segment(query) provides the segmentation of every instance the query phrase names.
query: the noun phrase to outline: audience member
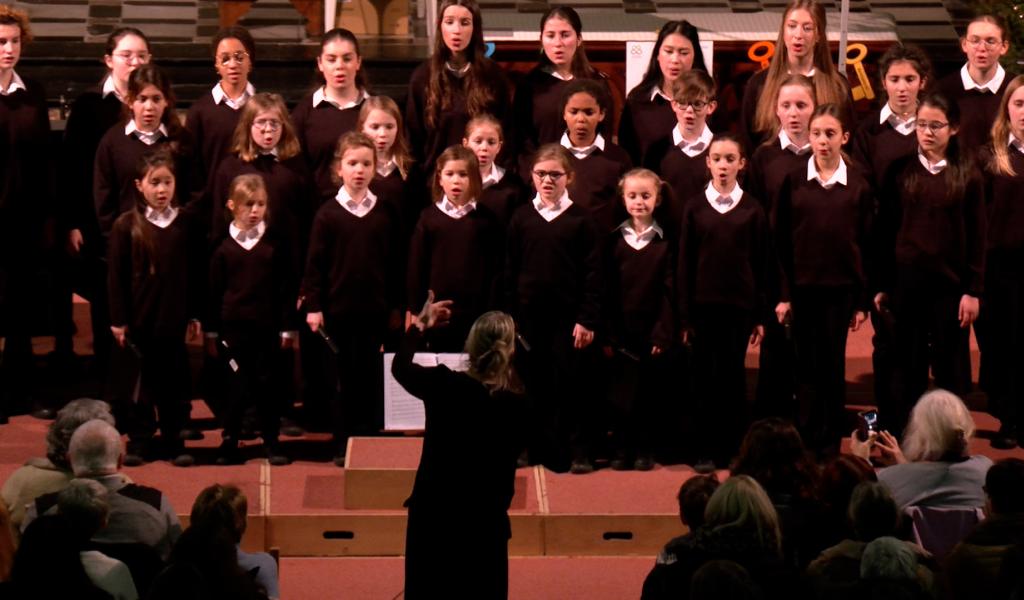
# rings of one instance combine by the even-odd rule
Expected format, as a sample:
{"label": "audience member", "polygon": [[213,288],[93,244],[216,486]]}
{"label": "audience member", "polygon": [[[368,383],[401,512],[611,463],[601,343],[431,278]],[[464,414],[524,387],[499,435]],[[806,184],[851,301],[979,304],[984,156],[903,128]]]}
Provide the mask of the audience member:
{"label": "audience member", "polygon": [[10,512],[12,525],[17,533],[21,528],[27,508],[38,496],[62,490],[74,476],[67,455],[71,436],[80,425],[92,419],[100,419],[114,426],[114,420],[108,404],[103,401],[83,398],[72,401],[59,411],[54,422],[50,425],[46,437],[47,448],[45,457],[33,457],[9,476],[0,492],[5,507]]}
{"label": "audience member", "polygon": [[678,554],[691,548],[695,532],[704,524],[704,515],[708,501],[720,484],[715,475],[697,475],[686,480],[681,486],[677,496],[681,522],[687,529],[686,533],[669,541],[659,554],[656,560],[656,565],[666,565],[676,562]]}
{"label": "audience member", "polygon": [[935,597],[935,593],[929,590],[929,586],[922,582],[918,559],[919,555],[914,546],[891,536],[884,536],[874,540],[865,546],[860,567],[860,580],[849,598],[875,598],[889,600],[923,600]]}
{"label": "audience member", "polygon": [[19,548],[15,555],[8,587],[2,590],[4,600],[110,600],[111,596],[93,584],[83,566],[79,553],[80,547],[74,538],[73,527],[62,515],[48,515],[31,521],[25,528]]}
{"label": "audience member", "polygon": [[[79,427],[72,436],[69,446],[70,464],[76,477],[92,479],[102,484],[107,491],[106,500],[110,505],[109,523],[92,538],[92,542],[109,545],[141,544],[156,551],[162,559],[166,560],[174,543],[181,533],[181,527],[176,513],[163,493],[156,489],[131,483],[119,470],[123,462],[124,450],[120,435],[113,426],[103,420],[91,420]],[[59,494],[52,493],[38,497],[28,511],[25,520],[26,525],[38,515],[55,513]]]}
{"label": "audience member", "polygon": [[1007,552],[1017,545],[1024,544],[1024,459],[1008,458],[999,461],[990,468],[985,478],[985,511],[988,518],[979,524],[953,551],[947,559],[946,566],[952,596],[957,599],[999,597],[998,582],[1000,570]]}
{"label": "audience member", "polygon": [[789,421],[778,418],[768,418],[753,422],[749,428],[731,469],[732,475],[747,475],[755,479],[766,491],[779,517],[783,534],[782,541],[785,560],[792,566],[802,569],[822,548],[818,529],[820,505],[816,497],[819,475],[818,469],[795,426]]}
{"label": "audience member", "polygon": [[73,538],[79,547],[82,565],[93,584],[110,594],[114,600],[135,600],[139,597],[131,573],[125,564],[98,551],[85,549],[92,537],[106,525],[110,511],[110,507],[106,500],[107,489],[94,479],[76,479],[58,493],[58,513],[65,518],[72,528]]}
{"label": "audience member", "polygon": [[895,463],[878,471],[878,479],[887,486],[901,510],[910,506],[952,508],[981,508],[985,503],[983,488],[984,477],[992,463],[988,457],[968,454],[969,443],[975,432],[974,422],[967,408],[956,394],[937,388],[923,395],[912,410],[902,448],[895,437],[886,431],[871,435],[866,442],[859,441],[856,434],[850,435],[851,452],[867,460],[873,446],[879,448],[884,460]]}
{"label": "audience member", "polygon": [[762,596],[760,589],[751,577],[748,571],[736,562],[725,560],[716,560],[707,562],[694,573],[690,586],[690,600],[759,600]]}
{"label": "audience member", "polygon": [[271,600],[280,597],[277,563],[267,552],[247,553],[241,549],[240,544],[247,527],[247,498],[237,486],[214,484],[201,491],[194,502],[190,517],[190,526],[204,526],[210,528],[221,528],[235,542],[239,566],[253,577],[256,583],[264,589]]}
{"label": "audience member", "polygon": [[167,568],[158,576],[146,600],[266,600],[267,596],[248,573],[238,563],[236,545],[224,528],[204,523],[197,526],[190,526],[180,537],[175,545]]}
{"label": "audience member", "polygon": [[875,482],[877,478],[875,471],[867,462],[857,457],[844,454],[833,458],[827,462],[822,471],[817,496],[820,500],[822,517],[819,526],[821,543],[827,547],[838,543],[842,540],[853,536],[853,531],[847,514],[853,490],[861,483],[866,481]]}

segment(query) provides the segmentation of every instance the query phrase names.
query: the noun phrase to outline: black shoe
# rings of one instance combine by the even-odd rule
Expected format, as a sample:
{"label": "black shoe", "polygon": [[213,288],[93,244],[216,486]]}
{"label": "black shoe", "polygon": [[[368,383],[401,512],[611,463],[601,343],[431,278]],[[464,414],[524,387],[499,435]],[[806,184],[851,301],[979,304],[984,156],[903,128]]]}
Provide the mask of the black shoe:
{"label": "black shoe", "polygon": [[592,473],[594,469],[593,463],[589,459],[584,458],[573,460],[570,467],[570,473],[579,475]]}
{"label": "black shoe", "polygon": [[196,441],[204,439],[204,435],[202,431],[194,428],[183,428],[179,433],[179,439],[186,441]]}
{"label": "black shoe", "polygon": [[610,462],[610,467],[616,471],[622,471],[631,469],[633,467],[633,463],[628,459],[626,454],[622,452],[618,452]]}
{"label": "black shoe", "polygon": [[149,454],[150,450],[150,441],[145,441],[141,442],[128,440],[125,456],[122,465],[132,467],[140,466],[146,463],[150,458]]}
{"label": "black shoe", "polygon": [[701,458],[693,466],[695,472],[702,475],[710,474],[715,472],[717,468],[714,461],[708,458]]}
{"label": "black shoe", "polygon": [[267,459],[270,465],[275,466],[283,466],[291,463],[290,459],[282,450],[279,444],[275,442],[265,444],[265,451]]}
{"label": "black shoe", "polygon": [[638,471],[649,471],[653,469],[656,463],[650,455],[642,454],[637,457],[633,464],[633,468]]}
{"label": "black shoe", "polygon": [[0,425],[4,425],[9,423],[9,419],[5,413],[1,412],[0,413]]}
{"label": "black shoe", "polygon": [[528,451],[524,450],[517,458],[516,465],[517,468],[525,468],[530,466]]}
{"label": "black shoe", "polygon": [[346,455],[342,452],[335,455],[332,460],[333,464],[336,466],[343,468],[346,466]]}
{"label": "black shoe", "polygon": [[305,430],[299,425],[290,419],[286,418],[281,419],[280,434],[289,437],[300,437],[305,434]]}
{"label": "black shoe", "polygon": [[242,464],[242,460],[236,440],[226,437],[222,442],[217,452],[216,464],[222,466]]}
{"label": "black shoe", "polygon": [[991,444],[993,448],[1003,450],[1009,450],[1018,446],[1018,439],[1016,427],[1009,425],[1002,425],[999,431],[992,440]]}
{"label": "black shoe", "polygon": [[31,412],[31,417],[42,420],[53,420],[56,416],[56,411],[51,408],[36,405]]}
{"label": "black shoe", "polygon": [[243,425],[243,427],[239,435],[239,440],[250,441],[257,439],[259,437],[259,433],[254,429]]}
{"label": "black shoe", "polygon": [[171,461],[172,464],[177,467],[190,467],[195,465],[195,460],[193,455],[182,449]]}
{"label": "black shoe", "polygon": [[142,466],[146,462],[143,455],[127,451],[122,462],[123,466],[130,467]]}

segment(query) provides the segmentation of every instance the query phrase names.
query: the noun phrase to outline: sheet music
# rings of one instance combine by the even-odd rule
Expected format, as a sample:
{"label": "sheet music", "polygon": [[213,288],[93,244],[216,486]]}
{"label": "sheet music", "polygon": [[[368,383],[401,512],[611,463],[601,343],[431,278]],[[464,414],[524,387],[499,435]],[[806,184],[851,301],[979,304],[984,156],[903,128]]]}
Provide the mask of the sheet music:
{"label": "sheet music", "polygon": [[[384,376],[384,426],[386,431],[400,431],[421,430],[425,429],[425,413],[422,401],[408,393],[392,376],[391,369],[395,354],[386,352],[383,356]],[[454,353],[436,354],[432,353],[415,353],[413,363],[431,368],[443,364],[454,370],[463,371],[466,367],[465,362],[469,355]]]}

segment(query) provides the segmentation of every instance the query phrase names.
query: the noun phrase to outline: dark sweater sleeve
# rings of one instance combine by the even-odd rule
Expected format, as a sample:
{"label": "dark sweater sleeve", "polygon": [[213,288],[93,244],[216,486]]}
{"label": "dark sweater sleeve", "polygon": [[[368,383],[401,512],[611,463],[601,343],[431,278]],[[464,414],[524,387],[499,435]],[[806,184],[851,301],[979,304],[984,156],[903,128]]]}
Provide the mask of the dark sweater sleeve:
{"label": "dark sweater sleeve", "polygon": [[885,174],[881,188],[878,193],[878,207],[871,241],[872,268],[868,273],[868,280],[872,295],[876,293],[891,293],[895,283],[895,247],[902,217],[902,210],[900,199],[905,161],[899,161]]}
{"label": "dark sweater sleeve", "polygon": [[793,283],[794,271],[792,216],[792,182],[791,177],[787,176],[782,183],[774,208],[775,249],[779,264],[779,302],[791,302],[791,287]]}
{"label": "dark sweater sleeve", "polygon": [[643,159],[633,120],[632,110],[628,97],[624,104],[619,123],[617,144],[625,150],[630,156],[633,164],[640,164]]}
{"label": "dark sweater sleeve", "polygon": [[601,321],[601,299],[603,287],[602,276],[601,251],[597,226],[589,217],[584,220],[582,231],[581,241],[584,245],[584,261],[581,285],[582,285],[582,297],[576,320],[576,322],[593,331],[597,330]]}
{"label": "dark sweater sleeve", "polygon": [[408,255],[407,284],[407,299],[406,308],[410,311],[417,312],[427,296],[431,266],[431,254],[429,237],[426,221],[426,211],[423,212],[416,226],[411,239]]}
{"label": "dark sweater sleeve", "polygon": [[314,219],[302,287],[302,291],[304,295],[303,310],[308,313],[323,312],[323,299],[321,295],[327,273],[328,235],[325,213],[321,210]]}
{"label": "dark sweater sleeve", "polygon": [[506,231],[506,247],[503,290],[504,296],[504,309],[514,317],[518,317],[518,282],[521,265],[521,234],[517,216],[514,216]]}
{"label": "dark sweater sleeve", "polygon": [[[132,269],[132,241],[129,227],[122,227],[115,225],[110,235],[108,247],[108,274],[107,279],[110,316],[110,325],[115,326],[126,327],[130,320],[131,295]],[[122,221],[123,225],[127,225],[127,221]]]}
{"label": "dark sweater sleeve", "polygon": [[966,253],[965,269],[963,285],[964,293],[979,298],[984,290],[983,282],[985,253],[986,219],[983,184],[979,177],[973,176],[969,181],[966,187],[964,200],[966,241],[965,247]]}
{"label": "dark sweater sleeve", "polygon": [[754,242],[751,246],[751,254],[750,258],[755,287],[754,320],[755,324],[763,324],[766,319],[772,319],[774,315],[773,307],[770,305],[771,291],[770,287],[773,275],[776,271],[777,265],[772,248],[768,218],[762,209],[758,208],[752,225]]}
{"label": "dark sweater sleeve", "polygon": [[118,183],[114,172],[112,140],[110,135],[105,135],[97,149],[94,166],[93,191],[94,206],[102,239],[110,235],[114,222],[119,212]]}
{"label": "dark sweater sleeve", "polygon": [[407,392],[423,401],[425,405],[433,401],[436,397],[452,392],[448,376],[451,372],[445,367],[426,367],[413,362],[416,349],[422,336],[422,332],[415,326],[410,326],[401,340],[398,350],[394,357],[391,369],[393,377]]}
{"label": "dark sweater sleeve", "polygon": [[679,243],[676,276],[676,290],[679,326],[682,331],[690,328],[690,314],[691,310],[690,303],[693,292],[691,288],[692,278],[691,267],[695,262],[694,233],[693,210],[687,207],[684,211],[680,227]]}
{"label": "dark sweater sleeve", "polygon": [[660,304],[658,317],[654,324],[651,336],[652,345],[665,350],[672,346],[675,335],[675,318],[672,302],[674,287],[674,277],[672,261],[665,261],[664,270],[659,285]]}
{"label": "dark sweater sleeve", "polygon": [[859,246],[864,276],[859,293],[859,302],[857,310],[870,311],[873,298],[870,282],[874,281],[873,272],[875,268],[873,246],[873,230],[875,223],[875,211],[876,203],[875,196],[869,183],[865,180],[866,185],[862,188],[862,192],[859,198],[859,215],[861,221],[858,225],[858,231],[857,242]]}
{"label": "dark sweater sleeve", "polygon": [[425,165],[423,162],[426,150],[425,146],[427,137],[424,113],[425,103],[425,91],[429,77],[429,63],[423,63],[412,74],[406,98],[405,117],[404,123],[409,140],[411,150],[416,160],[426,172],[432,171],[433,165]]}
{"label": "dark sweater sleeve", "polygon": [[212,333],[220,331],[224,295],[227,275],[224,251],[219,246],[214,252],[210,260],[209,273],[209,279],[206,308],[204,312],[203,329],[205,333]]}
{"label": "dark sweater sleeve", "polygon": [[186,267],[187,282],[186,297],[186,317],[190,320],[201,321],[207,296],[207,286],[209,282],[206,260],[209,252],[206,235],[208,224],[200,217],[199,207],[195,205],[187,206],[180,209],[179,218],[183,218],[187,238],[186,257],[187,262]]}

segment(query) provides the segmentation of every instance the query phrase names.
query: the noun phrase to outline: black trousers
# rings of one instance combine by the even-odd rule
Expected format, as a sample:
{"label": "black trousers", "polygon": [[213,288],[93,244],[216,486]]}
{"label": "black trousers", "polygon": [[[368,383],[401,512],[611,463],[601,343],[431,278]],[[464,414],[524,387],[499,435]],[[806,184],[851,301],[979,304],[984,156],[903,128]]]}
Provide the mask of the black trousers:
{"label": "black trousers", "polygon": [[872,363],[874,382],[873,389],[875,401],[883,420],[880,424],[885,430],[889,428],[885,415],[898,414],[901,403],[894,399],[894,375],[896,356],[895,339],[894,335],[895,319],[890,306],[883,306],[882,312],[871,306],[870,317],[873,330],[872,341]]}
{"label": "black trousers", "polygon": [[746,396],[745,356],[753,326],[753,319],[749,311],[727,305],[698,305],[693,308],[692,323],[693,372],[696,392],[696,450],[700,458],[711,458],[718,464],[725,464],[738,448],[749,422],[749,412]]}
{"label": "black trousers", "polygon": [[798,427],[807,446],[819,450],[838,445],[842,437],[847,435],[844,418],[845,402],[845,372],[846,346],[850,322],[854,312],[854,292],[849,287],[799,286],[793,290],[792,305],[793,334],[798,368],[797,373]]}
{"label": "black trousers", "polygon": [[245,325],[225,323],[222,327],[220,344],[218,349],[223,367],[227,375],[227,401],[223,417],[224,436],[237,440],[241,431],[243,418],[247,410],[256,407],[261,434],[265,442],[277,442],[280,419],[280,403],[275,394],[279,388],[277,384],[278,364],[280,357],[280,340],[278,332]]}
{"label": "black trousers", "polygon": [[1005,425],[1021,428],[1024,424],[1024,337],[1024,261],[1024,256],[1004,256],[990,252],[987,261],[983,302],[976,329],[982,353],[982,384],[989,397],[989,411]]}
{"label": "black trousers", "polygon": [[760,345],[758,375],[753,412],[755,418],[778,417],[793,419],[796,414],[796,360],[791,327],[787,328],[774,319],[774,309],[770,318],[765,321],[765,335]]}
{"label": "black trousers", "polygon": [[639,454],[651,455],[654,451],[659,419],[662,412],[660,408],[668,396],[665,392],[667,356],[668,349],[662,349],[667,352],[655,357],[651,355],[652,346],[651,342],[633,341],[615,349],[612,358],[601,362],[609,368],[600,370],[610,375],[608,388],[610,392],[609,413],[609,424],[612,435],[613,452],[627,458]]}
{"label": "black trousers", "polygon": [[314,343],[320,344],[327,359],[327,367],[331,396],[330,407],[335,441],[343,445],[350,436],[364,436],[378,433],[383,425],[383,372],[381,348],[386,332],[385,318],[345,319],[328,315],[325,319],[328,332],[338,349],[338,354],[333,354],[318,338]]}
{"label": "black trousers", "polygon": [[178,436],[188,419],[190,381],[189,366],[183,331],[180,336],[167,337],[128,332],[139,353],[127,347],[117,352],[115,379],[110,387],[119,430],[128,434],[130,442],[145,444],[154,436],[158,427],[163,438],[172,447],[181,446]]}
{"label": "black trousers", "polygon": [[960,328],[958,313],[962,293],[947,284],[938,283],[904,268],[898,277],[893,299],[896,366],[894,391],[895,407],[894,414],[880,415],[890,432],[902,434],[913,406],[928,387],[929,366],[934,377],[936,386],[950,391],[963,398],[970,390],[971,382],[969,345],[969,328]]}

